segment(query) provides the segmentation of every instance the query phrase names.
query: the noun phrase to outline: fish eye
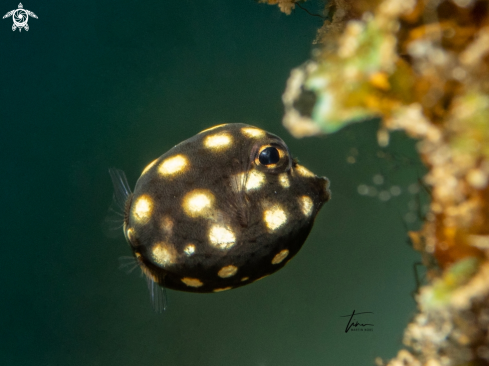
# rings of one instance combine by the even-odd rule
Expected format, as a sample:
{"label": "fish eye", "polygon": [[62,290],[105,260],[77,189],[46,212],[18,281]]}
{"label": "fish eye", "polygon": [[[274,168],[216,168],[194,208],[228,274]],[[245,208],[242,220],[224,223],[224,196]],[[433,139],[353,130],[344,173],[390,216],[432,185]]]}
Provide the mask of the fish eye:
{"label": "fish eye", "polygon": [[279,142],[272,142],[270,143],[256,146],[253,150],[253,155],[254,162],[257,167],[266,171],[270,173],[277,173],[281,172],[286,171],[290,168],[291,163],[291,159],[289,159],[289,155],[287,147]]}
{"label": "fish eye", "polygon": [[272,146],[269,146],[262,150],[259,154],[259,162],[263,165],[269,165],[278,163],[280,159],[280,155],[278,149]]}

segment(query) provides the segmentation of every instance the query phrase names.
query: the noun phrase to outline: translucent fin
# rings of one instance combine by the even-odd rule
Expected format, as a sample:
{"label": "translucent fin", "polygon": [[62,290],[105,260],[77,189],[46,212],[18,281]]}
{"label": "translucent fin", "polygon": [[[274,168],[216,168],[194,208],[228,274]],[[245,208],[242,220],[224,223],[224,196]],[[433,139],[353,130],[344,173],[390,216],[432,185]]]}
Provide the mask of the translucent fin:
{"label": "translucent fin", "polygon": [[248,180],[249,173],[242,173],[244,174],[239,174],[231,178],[231,187],[236,192],[227,199],[230,206],[235,213],[235,217],[237,217],[241,226],[243,227],[247,227],[249,222],[249,216],[250,212],[249,201],[248,196],[246,192],[246,184]]}
{"label": "translucent fin", "polygon": [[230,177],[230,184],[231,190],[225,192],[224,198],[234,213],[234,217],[237,217],[239,222],[242,227],[248,227],[250,216],[250,207],[248,194],[246,191],[246,187],[250,174],[250,164],[249,159],[242,162],[237,160],[233,161],[233,165],[232,169],[237,172]]}
{"label": "translucent fin", "polygon": [[123,213],[124,212],[125,206],[127,199],[130,195],[132,193],[130,188],[125,174],[122,170],[114,168],[110,168],[109,173],[113,184],[114,190],[114,201]]}
{"label": "translucent fin", "polygon": [[141,276],[144,276],[147,282],[148,288],[153,309],[156,313],[161,313],[167,309],[167,298],[166,289],[158,285],[158,283],[154,281],[154,278],[149,271],[145,265],[136,258],[132,256],[124,256],[119,258],[119,268],[128,274],[132,273],[138,266],[141,270]]}
{"label": "translucent fin", "polygon": [[127,200],[132,194],[124,172],[118,169],[110,168],[109,172],[114,189],[113,198],[105,219],[102,225],[104,233],[109,237],[114,238],[120,236],[124,224],[125,216],[125,208]]}
{"label": "translucent fin", "polygon": [[156,313],[161,313],[167,309],[167,300],[166,289],[160,286],[154,281],[150,277],[146,276],[147,283],[153,308]]}
{"label": "translucent fin", "polygon": [[119,258],[119,269],[123,270],[126,274],[128,274],[132,273],[135,269],[139,267],[139,265],[138,261],[135,257],[131,256],[124,256]]}

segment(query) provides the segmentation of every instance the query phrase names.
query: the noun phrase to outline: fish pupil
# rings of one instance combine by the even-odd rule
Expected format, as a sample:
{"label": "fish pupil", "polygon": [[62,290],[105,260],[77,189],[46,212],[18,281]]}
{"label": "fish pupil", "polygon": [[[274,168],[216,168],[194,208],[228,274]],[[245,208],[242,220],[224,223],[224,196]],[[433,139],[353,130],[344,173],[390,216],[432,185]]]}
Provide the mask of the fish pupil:
{"label": "fish pupil", "polygon": [[280,158],[278,150],[274,147],[268,147],[264,149],[264,150],[260,152],[259,156],[259,160],[261,164],[266,165],[274,164],[278,163],[278,162]]}

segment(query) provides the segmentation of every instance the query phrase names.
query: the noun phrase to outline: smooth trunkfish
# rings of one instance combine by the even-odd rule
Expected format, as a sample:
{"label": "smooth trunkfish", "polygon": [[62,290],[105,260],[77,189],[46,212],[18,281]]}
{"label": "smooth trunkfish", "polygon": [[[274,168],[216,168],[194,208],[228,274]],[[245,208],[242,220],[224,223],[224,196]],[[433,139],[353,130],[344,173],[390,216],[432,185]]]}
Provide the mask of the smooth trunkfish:
{"label": "smooth trunkfish", "polygon": [[292,158],[284,141],[275,135],[253,126],[238,123],[220,125],[207,129],[177,145],[148,165],[143,171],[132,194],[124,173],[117,169],[109,169],[115,191],[114,200],[121,208],[124,234],[132,249],[136,262],[146,276],[155,307],[158,311],[164,306],[160,287],[183,291],[204,293],[225,291],[252,283],[279,270],[300,250],[312,228],[315,218],[323,204],[330,199],[329,180],[312,173]]}

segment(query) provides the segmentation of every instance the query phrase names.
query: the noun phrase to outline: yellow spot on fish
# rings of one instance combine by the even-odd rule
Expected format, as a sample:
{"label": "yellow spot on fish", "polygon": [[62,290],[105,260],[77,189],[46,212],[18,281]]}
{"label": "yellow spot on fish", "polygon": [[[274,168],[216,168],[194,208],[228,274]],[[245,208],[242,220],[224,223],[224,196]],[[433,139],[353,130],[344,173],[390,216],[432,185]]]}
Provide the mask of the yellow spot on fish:
{"label": "yellow spot on fish", "polygon": [[275,255],[271,262],[273,264],[278,264],[282,262],[288,255],[289,254],[289,250],[285,249],[279,252],[279,253]]}
{"label": "yellow spot on fish", "polygon": [[144,223],[148,221],[151,215],[153,208],[153,203],[151,199],[148,195],[142,195],[137,199],[134,207],[133,216],[135,220],[141,223]]}
{"label": "yellow spot on fish", "polygon": [[265,174],[256,170],[252,170],[249,174],[246,183],[246,189],[247,191],[259,189],[265,182]]}
{"label": "yellow spot on fish", "polygon": [[193,254],[194,254],[195,250],[195,245],[193,244],[188,244],[184,249],[185,254],[189,256]]}
{"label": "yellow spot on fish", "polygon": [[220,269],[218,273],[218,276],[222,278],[227,278],[232,276],[235,275],[238,270],[239,269],[235,266],[233,265],[229,265]]}
{"label": "yellow spot on fish", "polygon": [[257,128],[247,127],[243,127],[245,128],[241,128],[241,131],[245,136],[255,138],[260,138],[265,136],[265,131],[262,130]]}
{"label": "yellow spot on fish", "polygon": [[285,224],[287,220],[287,215],[283,209],[279,206],[277,204],[276,206],[270,209],[264,211],[264,220],[268,229],[271,231],[273,231],[279,228]]}
{"label": "yellow spot on fish", "polygon": [[279,175],[279,181],[280,185],[284,188],[289,188],[290,186],[289,178],[288,177],[287,173],[283,173]]}
{"label": "yellow spot on fish", "polygon": [[224,133],[219,133],[205,137],[204,142],[204,146],[207,148],[215,150],[220,150],[226,148],[230,146],[232,142],[232,138],[230,134],[229,133],[223,132]]}
{"label": "yellow spot on fish", "polygon": [[184,210],[188,216],[195,217],[199,216],[208,215],[211,208],[212,208],[214,200],[214,195],[208,190],[200,189],[196,189],[186,194],[183,199],[183,206]]}
{"label": "yellow spot on fish", "polygon": [[313,202],[311,198],[307,196],[303,196],[299,198],[300,206],[301,204],[301,209],[304,215],[308,217],[310,216],[313,210]]}
{"label": "yellow spot on fish", "polygon": [[146,265],[141,260],[139,263],[140,268],[144,275],[151,281],[155,283],[158,283],[158,279]]}
{"label": "yellow spot on fish", "polygon": [[213,292],[220,292],[232,289],[232,288],[230,285],[229,287],[221,288],[214,289]]}
{"label": "yellow spot on fish", "polygon": [[159,159],[155,159],[155,160],[151,162],[151,163],[146,166],[141,174],[142,175],[143,175],[149,170],[153,167],[158,160]]}
{"label": "yellow spot on fish", "polygon": [[295,168],[295,170],[300,176],[305,177],[315,177],[315,174],[310,171],[306,168],[300,165],[297,165]]}
{"label": "yellow spot on fish", "polygon": [[226,125],[227,124],[219,124],[221,125],[217,125],[206,129],[200,132],[199,134],[209,131],[213,130]]}
{"label": "yellow spot on fish", "polygon": [[159,169],[160,174],[164,176],[169,176],[174,175],[178,173],[181,173],[187,168],[189,164],[186,157],[180,154],[166,159],[160,164]]}
{"label": "yellow spot on fish", "polygon": [[198,279],[194,278],[185,277],[180,280],[185,284],[190,287],[200,287],[204,284]]}
{"label": "yellow spot on fish", "polygon": [[174,224],[173,220],[168,216],[164,216],[162,220],[161,227],[164,232],[169,236],[171,235],[173,230]]}
{"label": "yellow spot on fish", "polygon": [[209,240],[211,245],[219,249],[224,250],[231,248],[235,245],[235,236],[233,232],[226,227],[218,225],[213,225],[209,232]]}
{"label": "yellow spot on fish", "polygon": [[250,191],[258,189],[263,186],[266,180],[265,174],[257,170],[253,170],[249,173],[240,173],[234,176],[234,180],[232,181],[232,185],[235,192],[241,191],[243,185],[246,191]]}
{"label": "yellow spot on fish", "polygon": [[157,243],[152,249],[152,255],[155,262],[161,266],[165,266],[174,263],[177,256],[177,253],[173,245],[166,243]]}
{"label": "yellow spot on fish", "polygon": [[250,277],[244,277],[240,280],[243,282],[247,281],[249,278]]}

